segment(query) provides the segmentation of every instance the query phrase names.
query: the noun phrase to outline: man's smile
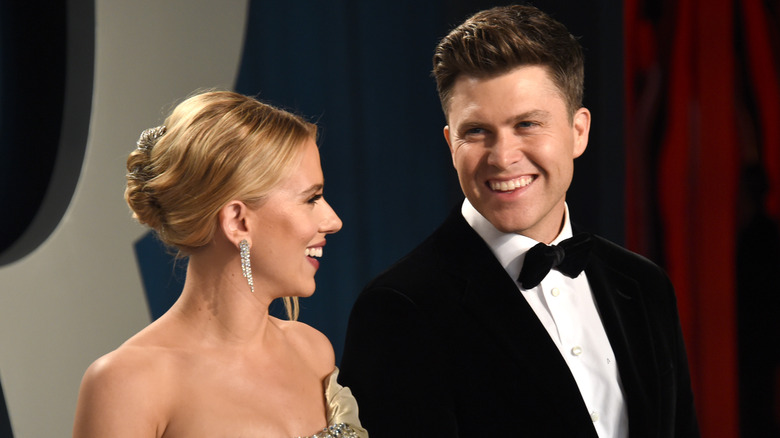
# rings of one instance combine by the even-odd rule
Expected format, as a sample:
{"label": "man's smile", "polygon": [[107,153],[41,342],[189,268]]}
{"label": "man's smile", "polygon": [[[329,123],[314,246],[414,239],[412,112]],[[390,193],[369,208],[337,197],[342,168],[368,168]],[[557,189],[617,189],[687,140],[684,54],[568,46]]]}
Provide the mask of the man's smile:
{"label": "man's smile", "polygon": [[487,183],[491,190],[495,191],[506,192],[510,192],[515,190],[519,188],[526,187],[534,181],[536,177],[529,175],[519,177],[508,180],[489,180]]}

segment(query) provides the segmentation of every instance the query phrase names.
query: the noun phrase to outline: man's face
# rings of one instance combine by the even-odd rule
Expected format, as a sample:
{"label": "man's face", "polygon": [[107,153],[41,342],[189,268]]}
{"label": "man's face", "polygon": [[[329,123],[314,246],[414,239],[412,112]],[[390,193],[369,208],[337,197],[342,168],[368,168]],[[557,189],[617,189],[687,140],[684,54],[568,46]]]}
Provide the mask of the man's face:
{"label": "man's face", "polygon": [[499,230],[521,234],[539,241],[549,243],[558,235],[563,221],[565,196],[573,175],[573,160],[584,152],[587,145],[590,122],[590,112],[582,107],[571,118],[564,100],[543,66],[522,66],[498,76],[485,78],[462,76],[455,82],[449,103],[448,124],[444,129],[444,135],[449,145],[462,190],[473,206]]}

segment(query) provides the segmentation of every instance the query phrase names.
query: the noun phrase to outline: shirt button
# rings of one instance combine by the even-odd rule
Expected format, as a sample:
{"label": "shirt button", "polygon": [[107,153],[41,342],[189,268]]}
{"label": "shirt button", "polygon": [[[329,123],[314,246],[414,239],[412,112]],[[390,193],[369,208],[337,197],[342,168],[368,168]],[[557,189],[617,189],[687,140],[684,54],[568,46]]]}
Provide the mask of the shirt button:
{"label": "shirt button", "polygon": [[592,422],[596,423],[599,419],[599,415],[597,411],[592,411],[590,415]]}
{"label": "shirt button", "polygon": [[581,347],[580,346],[576,346],[571,349],[571,354],[575,356],[577,356],[581,355],[583,351]]}
{"label": "shirt button", "polygon": [[559,296],[560,292],[561,291],[557,288],[553,288],[551,291],[551,295],[554,297],[555,297]]}

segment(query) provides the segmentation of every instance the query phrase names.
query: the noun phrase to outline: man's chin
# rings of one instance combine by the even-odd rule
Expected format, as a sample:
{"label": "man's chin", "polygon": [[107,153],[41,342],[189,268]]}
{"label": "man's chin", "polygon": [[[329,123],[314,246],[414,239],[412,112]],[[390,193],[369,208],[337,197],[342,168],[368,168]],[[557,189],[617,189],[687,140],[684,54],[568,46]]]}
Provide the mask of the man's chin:
{"label": "man's chin", "polygon": [[517,217],[509,212],[504,212],[504,214],[494,214],[483,215],[496,229],[504,233],[512,233],[523,234],[523,231],[527,229],[527,226],[521,222],[517,220]]}

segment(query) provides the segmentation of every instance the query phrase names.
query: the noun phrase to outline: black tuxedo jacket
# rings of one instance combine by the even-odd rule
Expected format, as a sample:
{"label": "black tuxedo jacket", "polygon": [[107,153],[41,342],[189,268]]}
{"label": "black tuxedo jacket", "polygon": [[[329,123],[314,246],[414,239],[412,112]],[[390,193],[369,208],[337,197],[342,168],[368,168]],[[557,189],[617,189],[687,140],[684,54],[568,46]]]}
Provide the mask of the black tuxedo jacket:
{"label": "black tuxedo jacket", "polygon": [[[472,230],[457,209],[425,242],[369,284],[356,301],[350,317],[339,381],[350,387],[358,402],[361,421],[372,437],[478,437],[501,436],[545,437],[597,437],[594,426],[572,375],[554,342],[484,241]],[[619,367],[628,410],[630,437],[699,437],[686,356],[673,289],[665,273],[650,261],[598,237],[585,271]]]}

